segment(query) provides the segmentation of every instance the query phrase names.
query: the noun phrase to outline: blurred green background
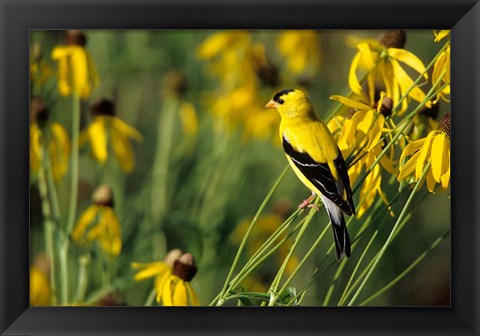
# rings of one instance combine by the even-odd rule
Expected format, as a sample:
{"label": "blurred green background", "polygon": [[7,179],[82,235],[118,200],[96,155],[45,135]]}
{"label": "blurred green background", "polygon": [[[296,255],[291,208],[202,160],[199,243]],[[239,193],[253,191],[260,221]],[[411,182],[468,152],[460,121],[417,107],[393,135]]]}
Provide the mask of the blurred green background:
{"label": "blurred green background", "polygon": [[[356,51],[355,44],[364,39],[377,39],[382,31],[321,31],[314,33],[314,40],[299,43],[308,50],[308,57],[319,60],[317,65],[308,64],[298,74],[288,68],[289,59],[295,56],[295,48],[288,54],[280,50],[279,43],[283,31],[248,31],[251,43],[263,46],[268,62],[259,63],[254,86],[248,98],[255,106],[248,107],[232,126],[226,126],[213,107],[216,99],[226,96],[242,108],[242,94],[227,96],[234,90],[211,72],[212,61],[199,57],[199,45],[219,31],[183,31],[179,30],[135,31],[85,31],[88,41],[87,48],[94,61],[101,80],[82,112],[82,129],[91,121],[87,105],[102,98],[112,99],[117,107],[117,116],[137,129],[144,137],[143,142],[135,145],[135,170],[126,176],[113,160],[101,168],[84,149],[80,157],[79,215],[91,204],[91,193],[100,183],[108,183],[114,189],[115,211],[121,220],[123,248],[115,262],[112,286],[108,291],[117,295],[122,303],[129,305],[143,305],[152,285],[152,281],[134,282],[130,262],[161,261],[170,249],[177,248],[193,253],[197,261],[198,273],[191,283],[202,304],[206,306],[220,290],[241,240],[242,223],[252,218],[275,181],[287,164],[277,138],[278,116],[259,117],[264,106],[279,89],[294,87],[306,89],[319,117],[325,118],[339,103],[328,99],[332,94],[345,94],[348,90],[348,70]],[[388,283],[404,269],[450,226],[450,205],[448,192],[428,196],[414,211],[409,223],[389,249],[380,269],[375,273],[366,291],[377,289]],[[371,304],[383,306],[450,305],[450,243],[449,238],[406,278]],[[266,213],[274,213],[285,219],[309,193],[290,171],[268,205]],[[71,100],[57,96],[55,78],[50,78],[40,92],[50,105],[51,119],[63,124],[69,131],[71,120]],[[407,31],[406,49],[414,53],[427,65],[441,47],[433,43],[433,32],[429,31]],[[31,260],[44,249],[41,208],[37,189],[33,185],[31,195]],[[171,82],[179,79],[186,89],[177,95],[181,101],[193,104],[199,131],[186,134],[185,127],[191,120],[183,120],[169,102],[168,93],[179,89]],[[63,41],[62,31],[31,31],[31,43],[40,45],[45,61],[55,67],[50,57],[51,50]],[[334,263],[307,293],[303,305],[321,305],[338,265]],[[308,281],[331,243],[329,231],[326,240],[294,280],[293,285],[300,288]],[[257,276],[244,285],[247,289],[268,286],[282,259],[273,258],[256,272]],[[310,226],[295,255],[300,259],[329,221],[323,212],[313,220],[319,224]],[[101,281],[98,276],[101,263],[91,262],[87,295],[94,302],[107,292],[98,291]],[[68,205],[68,180],[64,179],[58,185],[61,212],[65,215]],[[81,248],[76,248],[70,257],[69,272],[75,280]],[[381,217],[387,222],[377,243],[384,241],[389,232],[390,217],[386,214]],[[390,199],[398,192],[398,185],[388,186],[385,182],[384,191]],[[271,223],[254,229],[254,237],[262,238]],[[261,132],[248,131],[248,122],[255,124]],[[404,198],[393,210],[397,216],[408,194]],[[357,255],[352,255],[347,268],[354,268]],[[441,103],[440,116],[449,111],[449,106]],[[352,227],[359,226],[365,218],[355,220]],[[371,248],[378,251],[380,245]]]}

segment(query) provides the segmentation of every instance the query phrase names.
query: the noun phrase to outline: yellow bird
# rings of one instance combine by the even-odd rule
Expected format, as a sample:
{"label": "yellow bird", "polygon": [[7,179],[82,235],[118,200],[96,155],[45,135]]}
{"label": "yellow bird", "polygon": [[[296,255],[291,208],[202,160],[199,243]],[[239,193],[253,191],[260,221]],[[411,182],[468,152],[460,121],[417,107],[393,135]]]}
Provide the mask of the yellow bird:
{"label": "yellow bird", "polygon": [[343,157],[332,135],[326,125],[316,117],[312,104],[304,93],[297,89],[286,89],[275,94],[272,100],[267,103],[265,107],[271,109],[277,109],[281,117],[280,130],[280,136],[287,159],[299,179],[312,191],[312,195],[301,203],[298,207],[315,207],[311,202],[316,195],[320,196],[329,216],[333,228],[336,251],[336,258],[338,262],[345,256],[349,257],[351,253],[350,241],[343,214],[354,215],[355,211],[347,168]]}

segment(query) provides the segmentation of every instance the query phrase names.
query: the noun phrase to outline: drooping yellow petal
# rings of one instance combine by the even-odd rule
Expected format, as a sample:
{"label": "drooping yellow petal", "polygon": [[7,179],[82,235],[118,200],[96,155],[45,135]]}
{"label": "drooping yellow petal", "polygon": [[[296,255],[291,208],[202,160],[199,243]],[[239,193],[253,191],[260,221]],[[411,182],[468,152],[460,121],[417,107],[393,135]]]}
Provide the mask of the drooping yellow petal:
{"label": "drooping yellow petal", "polygon": [[371,108],[370,106],[362,102],[351,99],[343,96],[337,95],[333,95],[329,97],[331,98],[329,99],[335,100],[346,106],[359,110],[370,110]]}
{"label": "drooping yellow petal", "polygon": [[197,296],[190,283],[186,283],[186,286],[189,299],[191,307],[192,306],[200,306],[200,304]]}
{"label": "drooping yellow petal", "polygon": [[72,75],[73,87],[76,93],[82,98],[88,98],[91,92],[91,87],[89,78],[88,63],[87,53],[83,47],[77,46],[71,46],[71,50],[70,59]]}
{"label": "drooping yellow petal", "polygon": [[95,117],[94,121],[90,124],[86,130],[90,141],[91,151],[96,160],[97,160],[101,163],[105,163],[108,157],[107,146],[106,120],[106,119],[102,117]]}
{"label": "drooping yellow petal", "polygon": [[[409,93],[408,96],[417,101],[422,102],[425,97],[425,94],[418,86],[414,85],[413,81],[398,63],[395,59],[391,59],[391,64],[392,62],[395,77],[397,81],[401,88],[403,94],[407,93],[410,89],[413,86],[413,87]],[[430,102],[427,102],[426,106],[431,106]]]}
{"label": "drooping yellow petal", "polygon": [[[368,132],[369,131],[372,124],[374,113],[373,109],[369,109],[363,116],[363,117],[357,126],[357,131],[361,132],[359,140],[363,140],[363,138]],[[358,135],[357,133],[357,137],[358,139]]]}
{"label": "drooping yellow petal", "polygon": [[433,176],[432,169],[429,169],[429,170],[426,176],[427,188],[429,191],[430,192],[434,193],[435,189],[435,179]]}
{"label": "drooping yellow petal", "polygon": [[377,118],[370,132],[368,145],[367,146],[366,151],[370,151],[377,146],[377,144],[379,141],[382,134],[383,127],[385,120],[383,115],[377,115]]}
{"label": "drooping yellow petal", "polygon": [[112,127],[121,134],[128,137],[133,139],[139,142],[143,140],[143,138],[141,134],[134,128],[130,126],[126,123],[120,119],[116,117],[111,117],[111,119]]}
{"label": "drooping yellow petal", "polygon": [[366,42],[362,42],[364,43],[360,43],[357,47],[360,52],[362,56],[362,61],[369,71],[370,70],[375,66],[375,62],[373,56],[372,57],[372,52],[368,43]]}
{"label": "drooping yellow petal", "polygon": [[111,143],[113,151],[122,169],[126,173],[130,173],[134,168],[134,155],[133,150],[127,137],[116,130],[112,128],[111,133]]}
{"label": "drooping yellow petal", "polygon": [[140,281],[148,278],[156,276],[165,272],[169,270],[170,268],[168,265],[163,262],[155,262],[143,264],[141,263],[132,262],[131,267],[136,270],[140,270],[134,276],[134,280],[136,281]]}
{"label": "drooping yellow petal", "polygon": [[187,293],[186,284],[183,279],[178,279],[175,286],[173,290],[173,305],[176,306],[187,306],[188,304],[188,298]]}
{"label": "drooping yellow petal", "polygon": [[77,222],[72,232],[72,239],[80,245],[84,245],[84,239],[83,237],[87,229],[91,224],[93,221],[99,210],[99,207],[95,205],[92,205],[85,211]]}
{"label": "drooping yellow petal", "polygon": [[410,52],[404,49],[390,48],[388,50],[389,55],[397,60],[402,62],[404,63],[413,69],[420,74],[424,73],[424,78],[428,80],[428,75],[425,71],[425,67],[423,63],[417,56]]}
{"label": "drooping yellow petal", "polygon": [[431,158],[432,157],[431,163],[431,167],[433,175],[435,181],[440,182],[440,176],[445,172],[441,170],[444,167],[443,162],[446,156],[446,151],[447,149],[445,145],[446,144],[445,140],[446,136],[443,132],[440,132],[433,138]]}
{"label": "drooping yellow petal", "polygon": [[409,158],[409,159],[404,165],[400,167],[400,172],[398,178],[399,182],[400,181],[404,179],[408,176],[414,173],[420,153],[421,152],[416,152],[413,156]]}
{"label": "drooping yellow petal", "polygon": [[348,79],[349,85],[352,91],[358,95],[363,96],[362,88],[358,80],[356,73],[361,56],[362,56],[360,52],[355,55],[350,67]]}
{"label": "drooping yellow petal", "polygon": [[121,233],[121,227],[120,222],[118,218],[113,209],[109,207],[105,207],[103,217],[104,225],[104,229],[100,236],[99,242],[104,252],[113,256],[119,256],[122,246]]}
{"label": "drooping yellow petal", "polygon": [[163,305],[166,306],[173,306],[173,288],[175,285],[178,278],[172,275],[165,279],[161,295],[161,300]]}
{"label": "drooping yellow petal", "polygon": [[447,189],[449,185],[450,179],[450,141],[448,137],[447,136],[446,141],[448,149],[446,152],[446,156],[444,162],[444,163],[446,166],[446,170],[444,174],[440,177],[440,181],[443,189]]}
{"label": "drooping yellow petal", "polygon": [[425,138],[421,138],[421,139],[410,142],[404,149],[400,158],[400,161],[403,161],[404,158],[411,155],[419,150],[423,147],[425,140]]}
{"label": "drooping yellow petal", "polygon": [[419,152],[418,160],[416,165],[415,174],[416,179],[419,180],[423,172],[424,168],[424,166],[427,162],[430,156],[431,152],[431,144],[435,134],[434,132],[430,132],[426,138],[424,143],[422,147]]}
{"label": "drooping yellow petal", "polygon": [[439,32],[435,31],[434,32],[435,37],[434,42],[438,42],[448,35],[450,32],[450,30],[440,30]]}

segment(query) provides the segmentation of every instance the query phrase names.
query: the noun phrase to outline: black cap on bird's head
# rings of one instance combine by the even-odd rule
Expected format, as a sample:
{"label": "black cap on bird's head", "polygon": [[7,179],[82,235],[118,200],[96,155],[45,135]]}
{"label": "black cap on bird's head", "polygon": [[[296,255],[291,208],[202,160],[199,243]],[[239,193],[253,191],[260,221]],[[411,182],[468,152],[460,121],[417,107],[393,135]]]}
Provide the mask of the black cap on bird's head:
{"label": "black cap on bird's head", "polygon": [[278,92],[274,95],[273,99],[269,101],[265,107],[269,109],[275,109],[277,106],[277,104],[283,105],[284,101],[282,98],[283,96],[295,91],[295,89],[285,89]]}
{"label": "black cap on bird's head", "polygon": [[273,98],[274,101],[280,104],[283,104],[284,102],[282,98],[281,97],[289,93],[294,91],[294,89],[286,89],[281,91],[280,91],[275,94]]}

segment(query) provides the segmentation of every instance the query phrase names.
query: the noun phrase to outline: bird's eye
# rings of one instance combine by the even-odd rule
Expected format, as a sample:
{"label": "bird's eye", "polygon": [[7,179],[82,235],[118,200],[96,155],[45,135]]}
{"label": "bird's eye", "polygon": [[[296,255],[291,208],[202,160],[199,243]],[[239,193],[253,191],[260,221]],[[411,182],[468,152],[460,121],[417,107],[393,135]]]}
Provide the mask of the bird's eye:
{"label": "bird's eye", "polygon": [[277,102],[280,104],[284,104],[284,100],[280,98],[279,98]]}

